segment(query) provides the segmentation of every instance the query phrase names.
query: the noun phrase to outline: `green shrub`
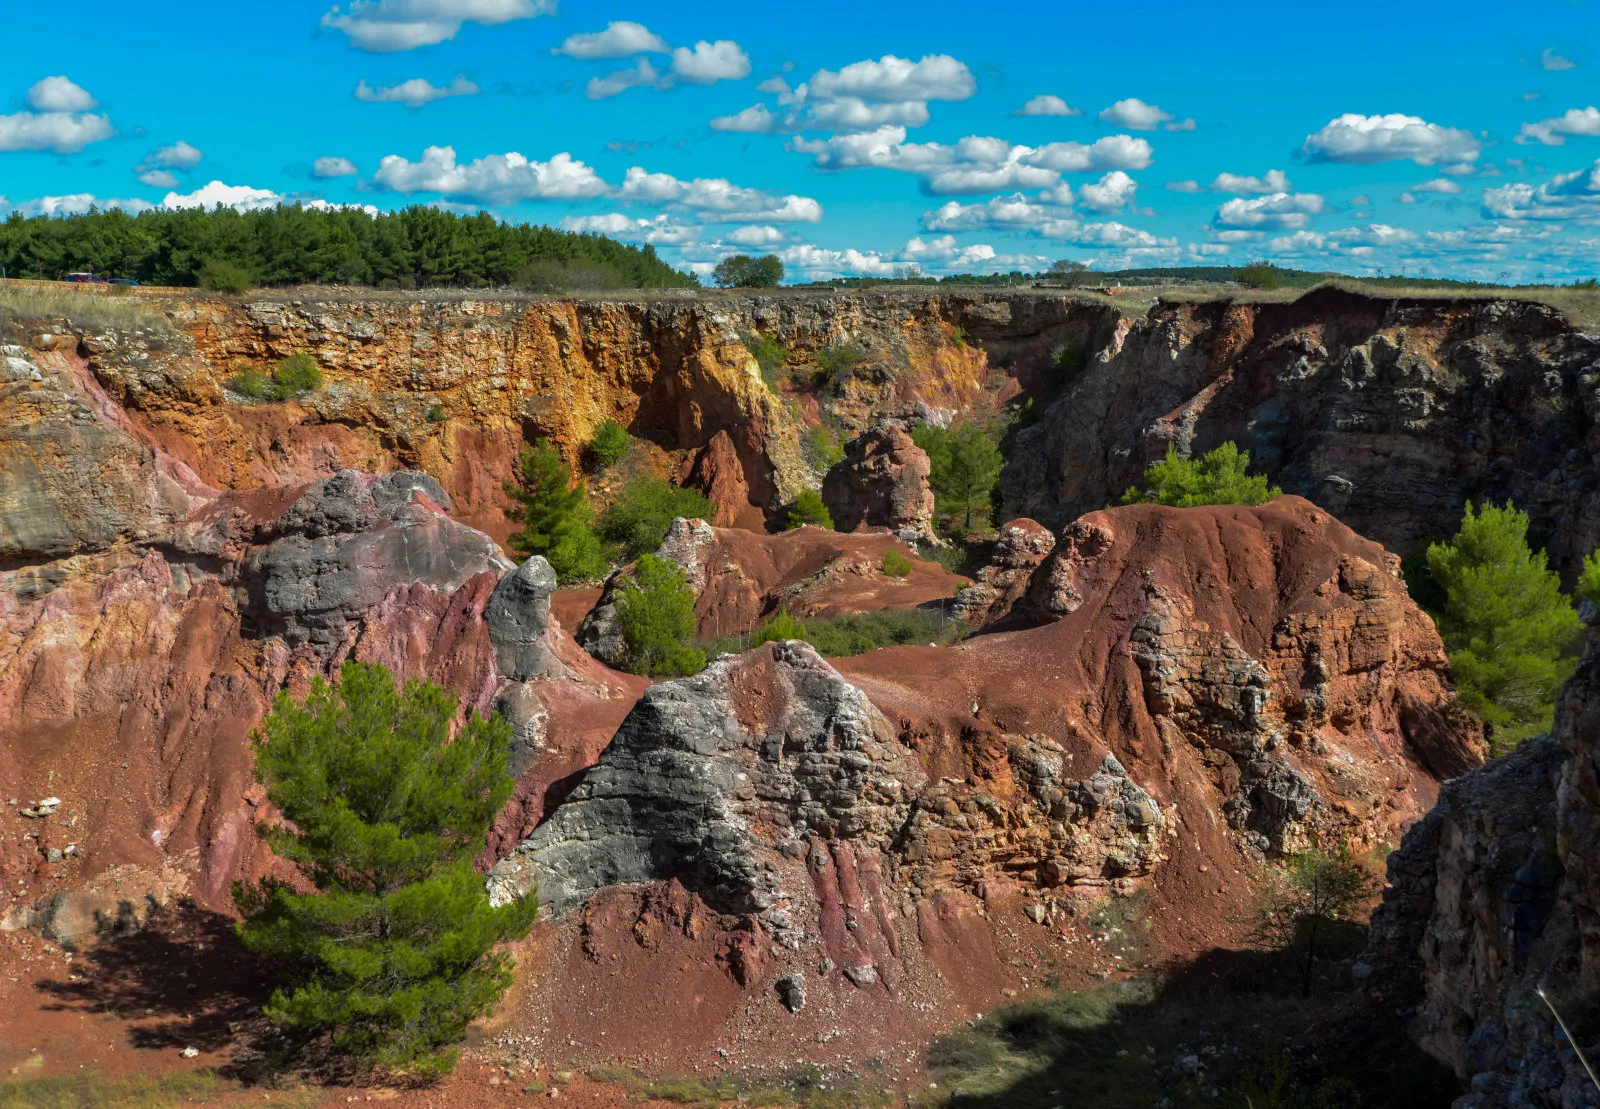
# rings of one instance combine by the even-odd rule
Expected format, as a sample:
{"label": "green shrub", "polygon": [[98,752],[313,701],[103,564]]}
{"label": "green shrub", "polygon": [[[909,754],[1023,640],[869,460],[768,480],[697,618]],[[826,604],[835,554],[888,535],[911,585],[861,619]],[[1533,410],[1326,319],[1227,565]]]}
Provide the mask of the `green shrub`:
{"label": "green shrub", "polygon": [[794,503],[788,508],[786,518],[786,529],[793,530],[806,525],[812,525],[832,530],[834,525],[831,515],[817,490],[807,489],[798,494]]}
{"label": "green shrub", "polygon": [[897,549],[892,548],[885,553],[880,567],[883,573],[894,578],[901,579],[909,576],[913,569],[913,561]]}
{"label": "green shrub", "polygon": [[935,495],[936,513],[950,523],[959,522],[958,527],[963,534],[971,531],[975,519],[987,526],[993,515],[993,493],[1004,460],[997,442],[980,426],[968,423],[949,431],[931,424],[924,424],[913,430],[913,440],[928,454],[931,466],[930,485]]}
{"label": "green shrub", "polygon": [[426,419],[431,423],[443,423],[446,419],[446,413],[442,403],[436,402],[429,407],[426,414]]}
{"label": "green shrub", "polygon": [[212,291],[233,294],[242,294],[248,292],[254,284],[254,277],[247,268],[235,262],[221,258],[212,258],[205,261],[199,269],[197,276],[200,287]]}
{"label": "green shrub", "polygon": [[321,371],[316,361],[309,353],[297,352],[279,361],[273,372],[274,394],[276,399],[288,399],[313,391],[321,386],[323,380]]}
{"label": "green shrub", "polygon": [[1252,939],[1262,948],[1292,954],[1298,964],[1302,997],[1311,995],[1317,960],[1357,953],[1363,946],[1366,909],[1377,884],[1376,878],[1342,846],[1337,852],[1324,852],[1315,848],[1291,856],[1262,896],[1257,906]]}
{"label": "green shrub", "polygon": [[1525,738],[1550,728],[1557,694],[1578,663],[1572,652],[1583,627],[1567,597],[1561,591],[1558,576],[1547,568],[1544,551],[1532,552],[1527,541],[1528,515],[1510,506],[1485,505],[1479,513],[1469,502],[1457,534],[1448,542],[1429,546],[1427,563],[1446,600],[1437,620],[1462,702],[1489,726],[1492,749],[1501,754]]}
{"label": "green shrub", "polygon": [[836,391],[842,390],[851,373],[866,357],[861,348],[850,342],[836,346],[819,349],[814,356],[822,378]]}
{"label": "green shrub", "polygon": [[699,518],[709,522],[714,514],[712,504],[705,495],[697,491],[678,487],[661,478],[641,477],[629,482],[613,504],[602,513],[597,526],[600,537],[617,549],[619,561],[629,561],[656,550],[665,539],[674,518]]}
{"label": "green shrub", "polygon": [[519,481],[503,482],[504,493],[516,504],[507,510],[507,517],[522,524],[521,529],[508,536],[507,544],[520,553],[545,556],[562,584],[586,581],[602,575],[606,567],[598,539],[589,527],[590,511],[586,491],[581,482],[574,482],[570,469],[547,439],[540,438],[532,448],[525,448],[519,461]]}
{"label": "green shrub", "polygon": [[285,821],[261,833],[278,858],[292,862],[315,891],[275,879],[235,887],[244,946],[275,961],[283,982],[262,1010],[277,1027],[304,1041],[317,1040],[358,1064],[406,1071],[422,1077],[449,1073],[469,1023],[491,1011],[512,979],[512,962],[496,945],[525,936],[538,908],[531,897],[495,910],[472,863],[483,850],[490,823],[513,792],[508,767],[511,727],[499,718],[473,715],[457,729],[457,699],[431,682],[413,681],[398,690],[389,672],[380,665],[349,661],[333,685],[314,677],[303,707],[281,692],[257,734],[255,774]]}
{"label": "green shrub", "polygon": [[600,262],[570,261],[543,259],[527,264],[515,275],[514,284],[531,291],[549,294],[580,292],[595,292],[630,287],[633,283],[618,269]]}
{"label": "green shrub", "polygon": [[1600,550],[1592,553],[1582,563],[1577,586],[1577,597],[1600,605]]}
{"label": "green shrub", "polygon": [[774,338],[755,332],[740,332],[740,339],[752,357],[756,360],[762,377],[769,387],[775,390],[782,381],[791,353]]}
{"label": "green shrub", "polygon": [[1169,446],[1165,460],[1149,466],[1144,475],[1144,491],[1134,486],[1125,491],[1122,504],[1153,503],[1178,507],[1192,507],[1208,505],[1257,505],[1281,494],[1281,489],[1270,485],[1264,475],[1248,475],[1249,454],[1240,450],[1229,440],[1197,460],[1180,457],[1175,446]]}
{"label": "green shrub", "polygon": [[588,446],[589,453],[595,464],[602,469],[611,467],[622,458],[630,443],[631,438],[626,428],[616,421],[608,419],[603,421],[596,427],[594,435]]}
{"label": "green shrub", "polygon": [[919,609],[890,609],[819,619],[798,620],[780,611],[746,636],[725,637],[712,643],[709,648],[712,653],[731,653],[751,649],[764,643],[790,639],[801,639],[811,643],[823,657],[849,657],[890,646],[914,644],[947,644],[957,641],[967,633],[965,625],[938,612]]}
{"label": "green shrub", "polygon": [[248,398],[258,400],[273,398],[275,389],[272,379],[248,367],[242,367],[227,381],[227,386],[231,391]]}
{"label": "green shrub", "polygon": [[630,574],[619,583],[615,602],[620,631],[626,644],[625,666],[632,672],[654,676],[681,676],[696,673],[706,665],[704,652],[688,644],[695,631],[695,594],[678,565],[647,553],[639,558]]}
{"label": "green shrub", "polygon": [[824,424],[808,429],[803,433],[801,440],[801,454],[808,466],[816,473],[825,474],[831,467],[844,459],[844,451],[833,431]]}
{"label": "green shrub", "polygon": [[1054,351],[1051,358],[1052,367],[1057,371],[1057,376],[1063,384],[1071,381],[1084,369],[1086,362],[1083,346],[1076,344],[1065,344]]}

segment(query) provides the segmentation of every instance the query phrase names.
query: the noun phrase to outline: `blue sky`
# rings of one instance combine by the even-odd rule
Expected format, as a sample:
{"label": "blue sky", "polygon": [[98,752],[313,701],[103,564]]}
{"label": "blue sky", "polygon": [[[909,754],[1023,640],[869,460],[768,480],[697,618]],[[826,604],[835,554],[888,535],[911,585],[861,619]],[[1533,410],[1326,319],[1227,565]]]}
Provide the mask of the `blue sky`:
{"label": "blue sky", "polygon": [[1600,19],[1591,0],[1531,0],[1523,4],[1171,4],[969,3],[645,4],[623,0],[417,0],[137,5],[90,0],[70,7],[33,2],[7,13],[8,65],[0,76],[0,209],[56,213],[100,205],[269,204],[280,200],[393,207],[425,202],[653,242],[668,261],[703,271],[731,251],[777,251],[795,277],[885,272],[914,263],[929,272],[1035,269],[1061,257],[1109,267],[1274,260],[1306,268],[1519,280],[1586,278],[1600,272]]}

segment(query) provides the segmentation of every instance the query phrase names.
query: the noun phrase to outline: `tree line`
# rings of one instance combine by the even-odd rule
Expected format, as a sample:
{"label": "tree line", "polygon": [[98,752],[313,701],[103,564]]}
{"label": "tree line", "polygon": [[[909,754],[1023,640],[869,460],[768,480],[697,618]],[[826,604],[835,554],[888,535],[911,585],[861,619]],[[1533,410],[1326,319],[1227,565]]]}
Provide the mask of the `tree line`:
{"label": "tree line", "polygon": [[219,206],[214,209],[147,210],[134,215],[115,208],[59,217],[28,217],[14,211],[0,226],[0,263],[7,276],[58,279],[79,270],[167,286],[208,285],[232,292],[242,285],[345,284],[395,288],[524,286],[541,290],[697,287],[699,280],[666,264],[649,245],[631,246],[603,236],[500,221],[487,213],[460,215],[419,204],[377,216],[351,207],[323,209],[286,205],[245,212]]}

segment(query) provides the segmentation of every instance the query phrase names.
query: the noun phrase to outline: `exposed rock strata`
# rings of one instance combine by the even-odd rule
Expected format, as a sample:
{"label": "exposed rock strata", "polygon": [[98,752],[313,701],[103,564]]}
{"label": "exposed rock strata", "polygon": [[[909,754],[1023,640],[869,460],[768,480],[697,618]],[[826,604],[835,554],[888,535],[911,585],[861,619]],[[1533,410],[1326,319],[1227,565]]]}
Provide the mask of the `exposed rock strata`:
{"label": "exposed rock strata", "polygon": [[995,547],[987,561],[976,573],[974,583],[959,594],[953,607],[956,615],[972,628],[981,628],[1009,616],[1028,593],[1034,573],[1055,548],[1056,536],[1048,529],[1030,519],[1016,519],[1001,525]]}
{"label": "exposed rock strata", "polygon": [[1471,1091],[1456,1104],[1462,1109],[1600,1106],[1600,1097],[1539,994],[1541,989],[1561,1012],[1591,1063],[1600,1057],[1600,796],[1600,656],[1592,652],[1561,695],[1552,734],[1527,741],[1511,754],[1446,784],[1437,805],[1389,858],[1389,886],[1372,923],[1372,947],[1362,967],[1372,989],[1394,1005],[1417,1006],[1411,1032],[1425,1049],[1450,1065]]}
{"label": "exposed rock strata", "polygon": [[1172,445],[1188,456],[1234,440],[1274,482],[1336,514],[1344,523],[1398,551],[1450,532],[1466,500],[1512,500],[1530,513],[1556,564],[1569,574],[1600,537],[1600,337],[1579,334],[1551,307],[1527,301],[1378,298],[1322,288],[1289,304],[1158,304],[1146,318],[1126,324],[1105,347],[1091,349],[1087,364],[1035,426],[1019,433],[1016,451],[1001,478],[1005,513],[1031,516],[1054,528],[1113,501]]}

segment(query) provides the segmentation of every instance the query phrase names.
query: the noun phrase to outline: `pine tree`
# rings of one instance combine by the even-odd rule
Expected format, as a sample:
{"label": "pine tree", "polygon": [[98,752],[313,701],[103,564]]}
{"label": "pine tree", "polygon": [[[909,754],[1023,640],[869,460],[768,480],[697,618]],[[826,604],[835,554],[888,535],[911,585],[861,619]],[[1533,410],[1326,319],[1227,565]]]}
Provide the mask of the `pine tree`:
{"label": "pine tree", "polygon": [[1004,461],[1001,451],[992,437],[975,424],[966,424],[950,431],[930,425],[919,426],[913,434],[914,441],[930,456],[930,485],[935,495],[937,512],[943,517],[961,517],[963,530],[971,530],[975,514],[987,524],[992,512],[992,495]]}
{"label": "pine tree", "polygon": [[248,948],[274,959],[284,980],[263,1009],[272,1022],[304,1044],[319,1042],[361,1067],[400,1069],[426,1077],[450,1072],[468,1023],[490,1012],[511,981],[511,960],[495,946],[525,936],[538,907],[529,899],[494,910],[472,860],[483,849],[490,823],[512,792],[508,766],[510,727],[498,717],[473,716],[451,736],[458,709],[453,695],[430,683],[412,681],[399,690],[382,665],[346,662],[335,684],[315,678],[303,706],[281,692],[257,734],[255,775],[286,822],[261,832],[277,856],[297,864],[314,893],[277,881],[234,888],[243,917],[238,934]]}
{"label": "pine tree", "polygon": [[615,602],[620,629],[627,647],[626,666],[632,672],[657,676],[681,676],[696,673],[706,665],[704,652],[690,646],[689,641],[696,629],[694,590],[689,586],[681,569],[673,563],[648,553],[639,559],[628,576],[619,585]]}
{"label": "pine tree", "polygon": [[1235,443],[1228,441],[1198,459],[1179,457],[1175,447],[1169,446],[1165,459],[1150,466],[1143,477],[1145,490],[1130,486],[1122,498],[1122,504],[1153,503],[1178,507],[1194,507],[1208,505],[1256,505],[1280,495],[1283,490],[1269,484],[1265,476],[1248,474],[1249,454],[1238,449]]}
{"label": "pine tree", "polygon": [[1469,502],[1457,533],[1449,542],[1430,545],[1426,562],[1445,599],[1437,624],[1452,664],[1461,700],[1489,726],[1492,748],[1502,754],[1521,740],[1550,728],[1558,689],[1577,668],[1573,648],[1582,628],[1570,601],[1561,591],[1558,576],[1547,568],[1545,552],[1533,552],[1527,542],[1528,516],[1508,503],[1502,507],[1489,504],[1477,512]]}
{"label": "pine tree", "polygon": [[801,491],[792,505],[788,509],[786,519],[786,529],[793,530],[806,525],[811,525],[831,530],[834,528],[834,522],[818,490],[808,489]]}
{"label": "pine tree", "polygon": [[506,481],[503,490],[517,505],[506,513],[523,527],[506,539],[512,548],[526,554],[539,554],[547,558],[562,584],[587,580],[599,576],[605,569],[598,539],[589,527],[590,510],[585,489],[581,482],[574,482],[571,471],[547,439],[540,438],[532,448],[525,449],[520,459],[520,482]]}

